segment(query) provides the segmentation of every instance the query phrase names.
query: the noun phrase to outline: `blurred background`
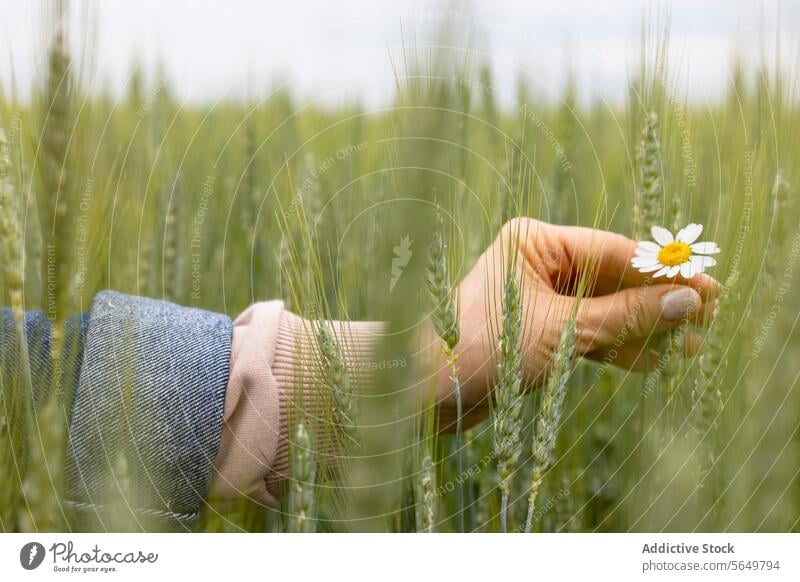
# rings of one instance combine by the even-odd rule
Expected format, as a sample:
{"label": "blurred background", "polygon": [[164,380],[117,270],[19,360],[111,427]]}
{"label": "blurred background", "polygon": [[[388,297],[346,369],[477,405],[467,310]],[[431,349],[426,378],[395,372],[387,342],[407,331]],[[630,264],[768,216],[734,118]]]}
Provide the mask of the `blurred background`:
{"label": "blurred background", "polygon": [[[659,4],[632,0],[569,0],[438,2],[377,0],[373,2],[308,0],[300,2],[200,1],[140,1],[133,6],[124,0],[97,2],[78,0],[70,16],[74,21],[73,48],[76,54],[89,53],[91,86],[118,94],[126,89],[131,71],[138,67],[151,71],[167,69],[178,98],[207,101],[241,96],[272,86],[276,80],[287,81],[299,96],[335,103],[354,98],[370,106],[384,105],[393,98],[394,82],[388,54],[398,55],[404,46],[430,41],[430,33],[449,23],[460,38],[450,40],[462,46],[470,45],[491,63],[498,94],[512,96],[518,73],[524,71],[533,89],[553,99],[570,69],[576,72],[580,98],[608,100],[618,104],[625,96],[625,85],[638,56],[642,22],[646,11],[659,11]],[[785,0],[675,0],[659,3],[672,12],[670,58],[692,99],[716,98],[727,86],[735,59],[752,66],[763,57],[774,62],[776,38],[783,51],[782,68],[796,70],[798,54],[791,35],[800,27],[800,4]],[[1,43],[8,56],[0,62],[0,78],[8,81],[12,68],[21,86],[27,86],[42,62],[42,3],[2,0]]]}

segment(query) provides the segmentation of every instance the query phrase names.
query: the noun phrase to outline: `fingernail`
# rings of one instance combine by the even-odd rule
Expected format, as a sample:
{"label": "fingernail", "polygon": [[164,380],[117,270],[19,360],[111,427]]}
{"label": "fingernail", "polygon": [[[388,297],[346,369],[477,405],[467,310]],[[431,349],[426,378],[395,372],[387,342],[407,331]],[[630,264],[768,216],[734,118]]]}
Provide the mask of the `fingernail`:
{"label": "fingernail", "polygon": [[689,287],[685,287],[668,292],[660,298],[662,317],[667,320],[673,321],[685,318],[695,312],[701,306],[701,299],[698,293]]}

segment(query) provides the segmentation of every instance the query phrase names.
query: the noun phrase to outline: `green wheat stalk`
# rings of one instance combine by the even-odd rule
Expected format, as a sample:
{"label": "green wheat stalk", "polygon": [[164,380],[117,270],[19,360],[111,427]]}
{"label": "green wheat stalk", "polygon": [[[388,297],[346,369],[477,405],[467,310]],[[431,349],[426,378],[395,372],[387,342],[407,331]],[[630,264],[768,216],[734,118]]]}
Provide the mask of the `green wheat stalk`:
{"label": "green wheat stalk", "polygon": [[10,306],[16,320],[20,325],[24,320],[23,294],[24,278],[24,253],[22,227],[20,223],[20,209],[11,174],[12,169],[9,144],[4,130],[0,127],[0,244],[2,244],[2,269],[5,287],[9,296]]}
{"label": "green wheat stalk", "polygon": [[320,353],[323,380],[331,395],[332,409],[334,422],[346,447],[357,443],[355,432],[356,425],[355,420],[357,414],[350,377],[345,363],[341,347],[334,337],[327,322],[321,321],[317,335],[317,343]]}
{"label": "green wheat stalk", "polygon": [[[459,478],[456,485],[457,506],[460,531],[464,531],[464,491],[462,437],[462,399],[457,364],[457,356],[454,351],[460,337],[457,309],[457,301],[448,276],[447,251],[440,228],[434,232],[426,267],[426,284],[434,304],[433,315],[434,327],[443,344],[443,350],[450,373],[450,379],[456,401],[456,428],[455,433],[456,461]],[[439,223],[441,228],[441,216],[438,215]]]}
{"label": "green wheat stalk", "polygon": [[522,402],[521,385],[521,352],[520,341],[522,330],[522,321],[519,291],[514,270],[509,268],[505,279],[503,299],[503,326],[499,338],[498,379],[495,391],[496,399],[496,407],[493,418],[493,448],[497,461],[497,468],[501,498],[500,520],[502,533],[507,531],[507,517],[509,494],[509,481],[513,473],[521,451],[520,439]]}
{"label": "green wheat stalk", "polygon": [[658,134],[658,115],[652,111],[645,117],[638,154],[639,160],[639,183],[635,211],[638,236],[640,240],[647,238],[652,226],[660,225],[663,215],[662,203],[663,193],[662,172],[660,156],[660,142]]}
{"label": "green wheat stalk", "polygon": [[291,483],[288,502],[289,516],[289,531],[295,533],[312,533],[316,530],[315,521],[315,499],[314,490],[316,479],[316,469],[312,446],[311,438],[305,424],[305,420],[301,418],[297,420],[292,447],[293,451],[291,473]]}
{"label": "green wheat stalk", "polygon": [[[726,346],[729,341],[726,327],[720,318],[721,313],[728,312],[731,306],[730,293],[723,293],[714,309],[711,326],[704,340],[702,349],[698,357],[697,371],[691,395],[692,397],[691,424],[699,437],[709,444],[703,447],[703,454],[700,470],[703,481],[716,463],[717,454],[715,444],[708,437],[715,432],[719,425],[719,419],[723,406],[723,396],[719,386],[719,376],[726,366],[724,355]],[[725,290],[730,289],[738,277],[734,273],[725,283]]]}
{"label": "green wheat stalk", "polygon": [[70,308],[71,296],[70,290],[71,282],[70,259],[71,249],[71,223],[69,215],[72,178],[68,161],[69,154],[68,145],[73,128],[72,103],[72,83],[71,64],[66,42],[63,23],[66,17],[66,9],[60,1],[57,5],[57,21],[49,53],[42,115],[45,120],[42,130],[39,170],[48,213],[45,225],[47,254],[46,274],[43,295],[47,302],[47,313],[53,324],[51,350],[54,368],[54,384],[59,383],[64,335],[64,322]]}
{"label": "green wheat stalk", "polygon": [[36,408],[34,416],[34,428],[28,463],[29,469],[26,473],[23,486],[29,510],[21,516],[21,530],[31,532],[56,532],[66,530],[67,521],[62,502],[66,433],[65,409],[59,399],[53,394],[45,402]]}
{"label": "green wheat stalk", "polygon": [[553,463],[556,443],[566,394],[568,380],[573,369],[576,334],[576,324],[574,314],[562,333],[554,358],[554,367],[543,390],[541,409],[533,438],[531,480],[525,529],[526,534],[531,531],[535,509],[535,503],[546,471]]}
{"label": "green wheat stalk", "polygon": [[4,365],[0,375],[0,466],[7,483],[0,488],[0,526],[5,531],[14,531],[18,526],[18,513],[24,497],[20,486],[24,469],[25,453],[25,439],[30,423],[28,403],[32,390],[24,317],[23,291],[25,262],[18,201],[11,173],[12,169],[9,144],[4,131],[0,127],[0,259],[5,287],[14,321],[15,338],[19,347],[18,356],[19,360],[17,370]]}

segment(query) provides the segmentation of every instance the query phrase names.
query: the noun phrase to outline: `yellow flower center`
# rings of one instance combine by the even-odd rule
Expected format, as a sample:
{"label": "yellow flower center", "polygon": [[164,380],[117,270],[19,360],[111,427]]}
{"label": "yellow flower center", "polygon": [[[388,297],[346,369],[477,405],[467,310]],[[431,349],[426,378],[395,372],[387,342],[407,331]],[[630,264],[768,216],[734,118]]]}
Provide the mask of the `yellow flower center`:
{"label": "yellow flower center", "polygon": [[688,244],[680,242],[671,242],[663,247],[659,252],[658,257],[659,262],[665,266],[676,266],[684,263],[688,261],[691,255],[691,249]]}

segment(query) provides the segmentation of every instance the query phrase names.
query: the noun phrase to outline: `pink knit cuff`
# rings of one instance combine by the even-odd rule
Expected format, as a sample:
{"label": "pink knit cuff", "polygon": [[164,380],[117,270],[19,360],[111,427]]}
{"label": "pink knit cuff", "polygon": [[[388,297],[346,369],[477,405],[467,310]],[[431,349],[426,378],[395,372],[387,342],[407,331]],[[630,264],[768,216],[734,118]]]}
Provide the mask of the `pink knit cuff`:
{"label": "pink knit cuff", "polygon": [[[303,406],[305,417],[320,421],[325,417],[324,408],[329,402],[328,389],[320,377],[318,348],[315,337],[318,328],[314,323],[285,310],[282,301],[271,301],[252,305],[234,321],[230,376],[225,399],[223,427],[220,448],[214,463],[214,472],[209,500],[229,500],[243,495],[266,505],[275,506],[279,497],[284,493],[288,477],[289,419],[293,406]],[[374,347],[380,338],[383,324],[366,322],[331,322],[330,327],[339,343],[356,389],[361,370],[366,370]],[[330,431],[319,431],[320,437],[317,443],[317,455],[321,460],[335,455]],[[303,389],[302,398],[294,396],[297,388]]]}

